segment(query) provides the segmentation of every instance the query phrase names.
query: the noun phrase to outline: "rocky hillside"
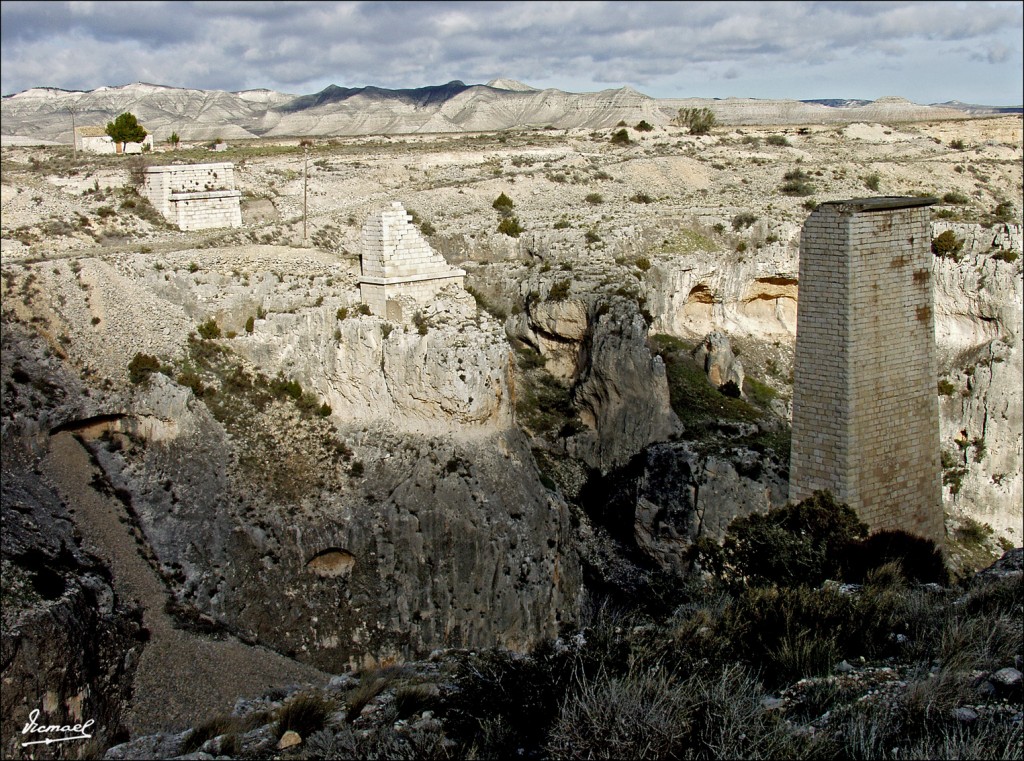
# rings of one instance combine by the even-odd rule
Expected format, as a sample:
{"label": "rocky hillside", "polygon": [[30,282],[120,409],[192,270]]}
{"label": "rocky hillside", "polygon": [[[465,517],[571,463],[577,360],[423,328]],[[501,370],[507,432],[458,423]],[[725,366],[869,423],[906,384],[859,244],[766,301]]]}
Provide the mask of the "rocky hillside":
{"label": "rocky hillside", "polygon": [[592,93],[573,93],[552,89],[539,90],[510,80],[495,80],[485,85],[467,85],[459,81],[415,89],[393,90],[375,87],[347,88],[331,86],[316,94],[295,96],[262,89],[236,92],[194,90],[139,83],[80,92],[38,87],[2,98],[2,135],[11,141],[15,136],[64,143],[71,142],[71,108],[75,113],[76,125],[104,125],[125,111],[133,112],[160,143],[174,131],[184,140],[238,139],[257,137],[371,135],[492,131],[536,127],[603,129],[623,121],[632,125],[642,120],[663,127],[676,117],[680,108],[710,108],[722,124],[813,124],[870,121],[916,121],[961,118],[967,115],[958,109],[915,104],[900,98],[883,98],[873,102],[838,108],[811,102],[740,99],[655,99],[627,87]]}

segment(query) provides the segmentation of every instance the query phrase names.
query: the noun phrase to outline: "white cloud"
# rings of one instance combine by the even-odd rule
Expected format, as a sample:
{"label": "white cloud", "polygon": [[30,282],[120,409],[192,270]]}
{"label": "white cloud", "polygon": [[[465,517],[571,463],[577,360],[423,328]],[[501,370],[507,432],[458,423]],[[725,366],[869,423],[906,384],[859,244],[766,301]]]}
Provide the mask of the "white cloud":
{"label": "white cloud", "polygon": [[6,94],[37,85],[82,89],[141,80],[177,86],[235,90],[258,87],[308,94],[333,83],[343,86],[415,87],[457,79],[479,83],[499,75],[563,89],[599,89],[627,84],[657,96],[720,95],[724,93],[697,90],[726,82],[740,94],[752,97],[821,97],[805,92],[808,81],[829,89],[832,97],[852,97],[849,87],[870,84],[842,72],[886,70],[886,85],[921,100],[941,86],[971,87],[953,76],[947,83],[935,81],[936,72],[952,66],[975,76],[974,92],[948,91],[947,98],[985,100],[985,92],[1020,95],[1022,11],[1019,2],[825,2],[512,2],[498,3],[242,2],[2,3],[2,89]]}

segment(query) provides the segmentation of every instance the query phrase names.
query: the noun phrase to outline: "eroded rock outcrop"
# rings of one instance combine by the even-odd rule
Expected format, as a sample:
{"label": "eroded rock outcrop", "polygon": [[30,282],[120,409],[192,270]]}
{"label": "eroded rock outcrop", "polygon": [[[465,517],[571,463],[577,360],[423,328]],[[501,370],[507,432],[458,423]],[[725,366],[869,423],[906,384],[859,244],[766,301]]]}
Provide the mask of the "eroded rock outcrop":
{"label": "eroded rock outcrop", "polygon": [[682,429],[670,403],[665,367],[660,357],[653,355],[647,342],[647,324],[632,302],[621,300],[611,304],[604,314],[596,314],[589,337],[583,348],[583,367],[576,381],[574,401],[582,420],[589,430],[574,437],[570,443],[570,452],[601,472],[624,464],[650,444],[677,436]]}
{"label": "eroded rock outcrop", "polygon": [[711,384],[719,388],[727,383],[733,383],[738,390],[742,391],[744,375],[742,363],[735,355],[727,336],[719,331],[714,331],[707,335],[701,343],[694,350],[693,355],[695,359],[703,368]]}

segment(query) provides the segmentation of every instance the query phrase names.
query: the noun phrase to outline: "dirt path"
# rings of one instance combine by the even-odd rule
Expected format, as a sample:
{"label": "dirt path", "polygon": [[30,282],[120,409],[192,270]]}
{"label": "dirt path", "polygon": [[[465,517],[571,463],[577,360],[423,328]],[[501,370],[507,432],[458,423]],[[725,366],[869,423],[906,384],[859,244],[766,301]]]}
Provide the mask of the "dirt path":
{"label": "dirt path", "polygon": [[174,628],[172,619],[163,611],[167,595],[163,582],[141,554],[132,535],[124,507],[116,498],[102,494],[89,484],[97,470],[84,447],[68,431],[53,436],[43,468],[71,509],[75,524],[82,533],[86,549],[104,559],[112,570],[115,590],[124,598],[136,600],[144,608],[144,623],[152,635],[140,659],[133,686],[135,696],[125,722],[133,736],[195,725],[218,712],[229,712],[238,697],[257,696],[273,686],[304,683],[323,685],[330,675],[263,648],[246,645],[234,639],[214,640]]}

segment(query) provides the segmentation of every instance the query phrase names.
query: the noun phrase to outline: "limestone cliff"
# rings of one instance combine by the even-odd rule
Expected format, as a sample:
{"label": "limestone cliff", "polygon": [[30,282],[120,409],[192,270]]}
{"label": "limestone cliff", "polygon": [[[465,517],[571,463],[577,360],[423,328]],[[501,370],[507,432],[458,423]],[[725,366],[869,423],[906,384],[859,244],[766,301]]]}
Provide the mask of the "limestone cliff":
{"label": "limestone cliff", "polygon": [[941,433],[944,454],[946,511],[987,523],[1019,544],[1022,536],[1022,472],[1024,468],[1024,418],[1020,398],[1024,364],[1022,304],[1024,300],[1021,253],[1021,225],[999,225],[989,230],[975,225],[935,224],[936,235],[949,229],[963,242],[962,259],[937,258],[933,272],[936,292],[936,329],[940,358],[940,387]]}
{"label": "limestone cliff", "polygon": [[[478,310],[465,292],[444,294],[402,324],[360,314],[349,261],[256,246],[242,256],[212,252],[168,257],[160,266],[131,254],[111,262],[85,259],[72,265],[17,269],[5,284],[20,289],[4,319],[49,341],[52,364],[83,375],[83,389],[48,388],[45,396],[68,400],[58,413],[25,409],[18,424],[45,452],[47,432],[74,423],[108,480],[128,500],[144,548],[175,598],[172,605],[186,620],[226,628],[246,639],[328,668],[402,659],[439,647],[503,645],[520,649],[556,632],[559,619],[574,617],[581,583],[566,503],[544,487],[525,439],[513,424],[508,344],[499,323]],[[160,368],[130,382],[127,367],[137,352],[154,354]]]}

